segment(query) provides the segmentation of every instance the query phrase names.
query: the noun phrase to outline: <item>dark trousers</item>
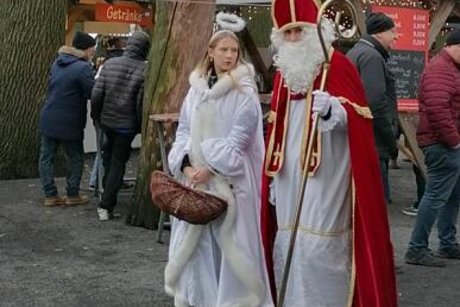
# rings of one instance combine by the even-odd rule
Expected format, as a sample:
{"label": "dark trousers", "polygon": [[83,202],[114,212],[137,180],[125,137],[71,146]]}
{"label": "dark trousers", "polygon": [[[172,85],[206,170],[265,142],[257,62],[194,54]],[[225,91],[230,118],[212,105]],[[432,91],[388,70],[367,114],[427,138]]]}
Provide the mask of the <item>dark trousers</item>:
{"label": "dark trousers", "polygon": [[389,158],[384,159],[380,158],[379,161],[380,165],[380,169],[384,190],[384,194],[387,205],[391,203],[390,191],[389,174]]}
{"label": "dark trousers", "polygon": [[58,196],[58,191],[54,181],[54,166],[55,156],[59,145],[63,146],[67,160],[67,187],[66,191],[68,197],[76,196],[79,194],[80,184],[84,162],[83,142],[82,140],[72,141],[59,140],[42,135],[39,162],[39,170],[40,180],[46,197]]}
{"label": "dark trousers", "polygon": [[131,151],[131,144],[135,136],[135,133],[121,133],[107,127],[101,127],[104,135],[104,140],[102,146],[102,151],[104,174],[102,181],[103,187],[103,193],[100,206],[101,208],[106,209],[110,212],[113,212],[117,202],[117,196],[119,191],[122,187],[126,164],[130,157]]}

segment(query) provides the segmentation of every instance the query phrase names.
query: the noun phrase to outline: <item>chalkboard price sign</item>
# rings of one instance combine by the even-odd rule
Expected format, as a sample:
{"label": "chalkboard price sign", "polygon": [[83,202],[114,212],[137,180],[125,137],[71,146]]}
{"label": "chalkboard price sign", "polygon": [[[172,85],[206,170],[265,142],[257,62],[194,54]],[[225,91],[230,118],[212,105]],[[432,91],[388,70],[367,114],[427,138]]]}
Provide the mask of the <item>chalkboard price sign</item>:
{"label": "chalkboard price sign", "polygon": [[396,90],[398,99],[416,99],[418,94],[419,81],[424,68],[426,53],[417,51],[395,50],[391,52],[391,56],[389,62],[389,70],[395,75],[396,83]]}

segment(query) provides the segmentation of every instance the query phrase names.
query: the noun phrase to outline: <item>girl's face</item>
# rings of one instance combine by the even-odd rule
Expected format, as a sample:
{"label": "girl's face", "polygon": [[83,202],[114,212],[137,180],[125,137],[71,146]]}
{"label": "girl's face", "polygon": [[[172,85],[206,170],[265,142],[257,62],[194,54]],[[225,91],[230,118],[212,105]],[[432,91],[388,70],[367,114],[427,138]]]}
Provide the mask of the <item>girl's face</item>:
{"label": "girl's face", "polygon": [[215,70],[217,74],[221,74],[229,71],[235,68],[238,59],[239,53],[239,47],[238,43],[233,38],[227,37],[219,41],[214,48],[209,48],[208,54],[213,61]]}

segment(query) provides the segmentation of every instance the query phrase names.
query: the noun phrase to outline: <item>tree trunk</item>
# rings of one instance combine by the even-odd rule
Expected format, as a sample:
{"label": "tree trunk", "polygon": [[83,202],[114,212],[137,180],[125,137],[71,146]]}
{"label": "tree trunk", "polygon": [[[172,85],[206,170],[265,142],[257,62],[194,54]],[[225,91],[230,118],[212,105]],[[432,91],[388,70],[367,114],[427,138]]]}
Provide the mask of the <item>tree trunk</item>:
{"label": "tree trunk", "polygon": [[150,115],[160,113],[174,113],[179,112],[184,98],[189,87],[188,78],[191,72],[205,53],[207,44],[211,34],[215,8],[215,0],[204,0],[196,4],[185,2],[168,2],[162,1],[157,3],[156,27],[153,34],[152,45],[149,58],[144,105],[144,119],[142,133],[142,147],[140,153],[140,163],[131,211],[128,217],[127,222],[137,226],[142,226],[152,229],[156,228],[159,213],[152,205],[149,187],[150,175],[152,171],[161,167],[161,157],[159,151],[158,139],[153,124],[149,119]]}
{"label": "tree trunk", "polygon": [[2,32],[0,36],[0,167],[0,179],[37,177],[39,146],[38,121],[40,111],[46,90],[49,67],[56,55],[57,49],[63,44],[65,36],[65,20],[67,4],[67,0],[0,0],[0,28]]}

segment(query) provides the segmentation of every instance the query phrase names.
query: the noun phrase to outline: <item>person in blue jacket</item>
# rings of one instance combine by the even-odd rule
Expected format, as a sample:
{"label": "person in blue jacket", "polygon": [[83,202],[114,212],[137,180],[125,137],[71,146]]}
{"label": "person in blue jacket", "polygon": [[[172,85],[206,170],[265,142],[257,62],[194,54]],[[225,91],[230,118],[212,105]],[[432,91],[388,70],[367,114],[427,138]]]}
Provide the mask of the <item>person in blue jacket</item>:
{"label": "person in blue jacket", "polygon": [[[45,104],[40,114],[39,129],[41,136],[41,145],[39,163],[39,171],[41,183],[45,195],[44,206],[51,206],[64,205],[68,206],[85,204],[89,201],[88,197],[79,193],[81,179],[84,162],[83,141],[87,110],[87,102],[91,96],[91,92],[95,82],[93,69],[90,60],[94,57],[96,41],[86,33],[77,31],[73,39],[72,46],[62,46],[59,50],[58,55],[51,67]],[[67,160],[67,185],[65,197],[59,196],[54,179],[54,160],[56,152],[59,146],[63,146]]]}

